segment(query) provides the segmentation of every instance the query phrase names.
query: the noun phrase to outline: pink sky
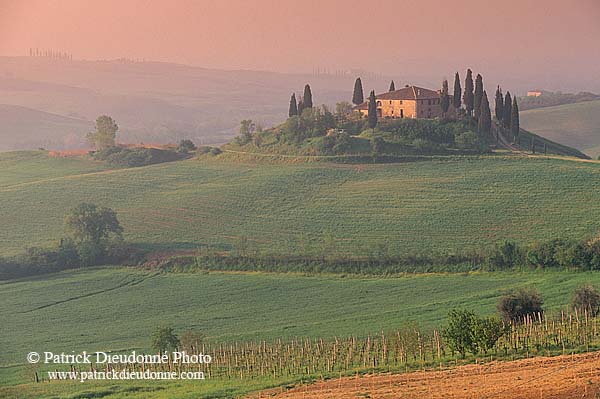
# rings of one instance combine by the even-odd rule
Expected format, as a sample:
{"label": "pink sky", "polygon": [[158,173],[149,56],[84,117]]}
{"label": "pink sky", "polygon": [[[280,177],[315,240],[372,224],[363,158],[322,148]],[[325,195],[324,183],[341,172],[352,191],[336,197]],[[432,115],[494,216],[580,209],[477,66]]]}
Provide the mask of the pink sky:
{"label": "pink sky", "polygon": [[262,69],[278,71],[310,71],[316,66],[334,69],[361,68],[392,75],[404,70],[423,74],[463,69],[467,66],[493,72],[519,70],[529,75],[541,70],[550,73],[600,78],[600,0],[504,0],[500,1],[442,0],[339,0],[170,0],[0,0],[0,55],[25,55],[30,47],[51,48],[73,53],[75,58],[92,59],[107,59],[124,57],[176,62],[214,68],[239,69]]}

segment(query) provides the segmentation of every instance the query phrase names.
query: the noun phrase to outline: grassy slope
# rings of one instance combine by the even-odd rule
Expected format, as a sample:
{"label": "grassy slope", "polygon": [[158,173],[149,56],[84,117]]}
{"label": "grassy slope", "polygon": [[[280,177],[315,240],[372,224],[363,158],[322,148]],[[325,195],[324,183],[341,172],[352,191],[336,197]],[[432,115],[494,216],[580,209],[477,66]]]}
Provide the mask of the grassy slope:
{"label": "grassy slope", "polygon": [[4,327],[0,343],[3,349],[0,365],[0,379],[14,382],[22,380],[22,368],[5,366],[23,363],[25,354],[30,351],[113,350],[147,349],[151,332],[161,323],[173,324],[179,332],[187,328],[201,329],[213,340],[258,339],[291,336],[326,336],[360,334],[396,328],[410,320],[426,327],[440,326],[449,310],[454,307],[469,307],[483,314],[492,313],[499,295],[505,290],[522,286],[535,286],[546,299],[547,310],[556,310],[568,303],[575,287],[584,282],[600,283],[600,275],[587,273],[488,273],[465,275],[422,275],[382,279],[253,274],[155,274],[123,268],[100,268],[84,271],[73,271],[42,278],[0,283],[0,306]]}
{"label": "grassy slope", "polygon": [[[311,164],[249,164],[214,161],[214,157],[144,167],[84,174],[99,169],[97,164],[74,165],[75,160],[24,158],[17,169],[5,155],[0,160],[0,195],[0,249],[4,254],[17,253],[29,245],[52,245],[63,235],[63,216],[77,203],[87,201],[115,208],[126,230],[125,239],[154,249],[193,248],[203,244],[231,248],[247,237],[251,250],[257,248],[272,252],[304,251],[321,254],[324,238],[335,237],[334,250],[365,255],[376,245],[389,241],[391,254],[405,251],[458,250],[488,245],[508,237],[525,242],[559,236],[579,238],[597,233],[600,205],[600,163],[554,159],[494,156],[459,158],[446,158],[398,164],[363,165]],[[61,173],[70,175],[63,178],[52,178]],[[13,172],[7,173],[6,165],[12,165]]]}
{"label": "grassy slope", "polygon": [[589,101],[580,103],[557,106],[525,111],[521,112],[521,126],[525,129],[541,135],[550,139],[579,149],[591,156],[595,158],[600,154],[600,101]]}

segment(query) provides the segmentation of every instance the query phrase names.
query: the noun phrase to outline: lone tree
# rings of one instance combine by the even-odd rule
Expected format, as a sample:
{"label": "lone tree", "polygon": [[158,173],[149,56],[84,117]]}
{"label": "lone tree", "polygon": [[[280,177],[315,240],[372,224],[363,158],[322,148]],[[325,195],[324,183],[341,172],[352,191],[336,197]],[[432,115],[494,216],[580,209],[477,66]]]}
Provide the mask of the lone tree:
{"label": "lone tree", "polygon": [[476,78],[475,84],[474,99],[474,114],[476,119],[479,120],[481,113],[481,106],[483,95],[484,90],[483,85],[483,81],[482,77],[479,73]]}
{"label": "lone tree", "polygon": [[295,93],[293,93],[290,100],[288,116],[291,117],[298,115],[298,108]]}
{"label": "lone tree", "polygon": [[474,91],[472,75],[472,72],[469,68],[466,73],[464,94],[463,98],[466,110],[468,115],[472,116],[474,107]]}
{"label": "lone tree", "polygon": [[152,336],[152,341],[151,343],[152,349],[158,353],[162,353],[166,351],[176,351],[180,345],[180,340],[174,332],[173,327],[163,326],[162,327],[158,327]]}
{"label": "lone tree", "polygon": [[512,107],[512,98],[509,91],[507,91],[504,102],[503,121],[503,125],[506,129],[510,128],[511,121]]}
{"label": "lone tree", "polygon": [[390,84],[390,86],[388,91],[391,92],[396,90],[395,88],[395,84],[393,80],[392,80]]}
{"label": "lone tree", "polygon": [[461,100],[462,90],[460,81],[460,77],[458,72],[456,72],[455,77],[454,86],[453,105],[457,111],[461,106]]}
{"label": "lone tree", "polygon": [[486,91],[483,91],[482,101],[480,107],[480,114],[478,122],[478,127],[480,135],[487,134],[491,132],[492,119],[491,118],[491,112],[487,95]]}
{"label": "lone tree", "polygon": [[311,89],[309,84],[306,84],[304,89],[303,102],[304,108],[312,108],[313,106],[312,94]]}
{"label": "lone tree", "polygon": [[70,212],[65,218],[65,224],[73,239],[79,242],[87,242],[97,244],[108,238],[113,237],[122,238],[123,229],[117,218],[116,214],[112,209],[103,207],[98,208],[95,204],[85,203],[81,203]]}
{"label": "lone tree", "polygon": [[368,124],[370,128],[374,131],[374,130],[377,125],[377,108],[375,91],[373,90],[370,94],[368,108]]}
{"label": "lone tree", "polygon": [[515,140],[518,137],[520,129],[520,124],[519,111],[516,97],[513,98],[512,106],[510,124],[511,133]]}
{"label": "lone tree", "polygon": [[106,115],[103,115],[96,118],[95,131],[87,134],[87,140],[95,149],[101,150],[115,146],[116,134],[118,126],[112,118]]}
{"label": "lone tree", "polygon": [[500,122],[502,122],[504,111],[504,100],[502,92],[500,87],[499,84],[496,91],[495,102],[495,111],[496,119]]}
{"label": "lone tree", "polygon": [[443,81],[441,93],[440,104],[443,116],[445,117],[447,114],[450,104],[450,100],[448,90],[449,92],[448,83],[448,82],[445,78]]}
{"label": "lone tree", "polygon": [[362,104],[364,101],[363,87],[362,86],[361,78],[360,77],[356,79],[354,87],[352,102],[356,105]]}

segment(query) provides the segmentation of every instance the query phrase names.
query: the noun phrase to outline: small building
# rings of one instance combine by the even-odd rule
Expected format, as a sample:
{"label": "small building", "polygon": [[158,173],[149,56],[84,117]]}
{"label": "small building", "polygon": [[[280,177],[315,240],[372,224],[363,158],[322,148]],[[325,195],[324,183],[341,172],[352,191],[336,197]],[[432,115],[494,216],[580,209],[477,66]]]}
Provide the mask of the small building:
{"label": "small building", "polygon": [[538,97],[542,95],[543,94],[541,90],[530,90],[532,91],[528,91],[527,94],[528,97]]}
{"label": "small building", "polygon": [[[440,91],[436,91],[415,86],[408,86],[401,89],[381,94],[376,96],[377,112],[379,118],[434,118],[443,116],[440,103]],[[368,116],[368,101],[367,101],[354,108],[364,116]],[[450,106],[449,113],[454,109]],[[450,96],[450,102],[453,97]]]}

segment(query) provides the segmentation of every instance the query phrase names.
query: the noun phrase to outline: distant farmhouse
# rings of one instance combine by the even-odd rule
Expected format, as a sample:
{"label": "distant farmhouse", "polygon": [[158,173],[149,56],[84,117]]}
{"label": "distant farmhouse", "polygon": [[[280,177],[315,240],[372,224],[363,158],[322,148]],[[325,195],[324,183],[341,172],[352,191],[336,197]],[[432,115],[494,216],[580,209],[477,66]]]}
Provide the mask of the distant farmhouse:
{"label": "distant farmhouse", "polygon": [[[376,96],[377,113],[379,118],[434,118],[443,116],[440,104],[440,92],[415,86],[407,86],[401,89],[381,94]],[[354,107],[364,116],[368,116],[368,101]],[[450,110],[454,110],[451,105]]]}
{"label": "distant farmhouse", "polygon": [[530,90],[532,91],[528,91],[527,94],[528,97],[538,97],[542,95],[544,93],[540,90]]}

